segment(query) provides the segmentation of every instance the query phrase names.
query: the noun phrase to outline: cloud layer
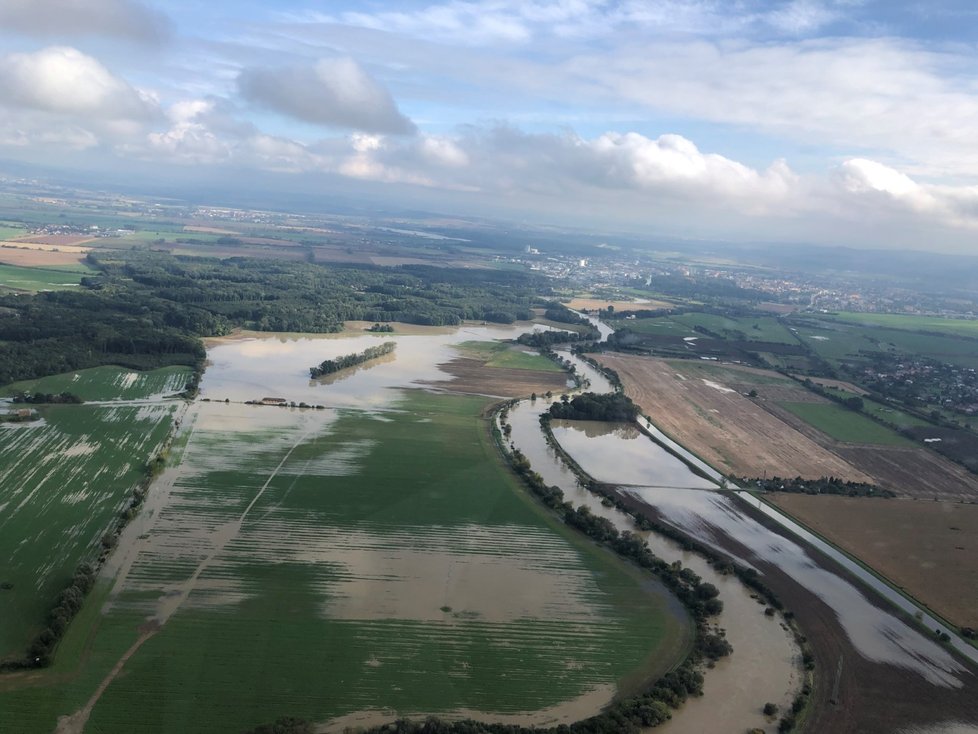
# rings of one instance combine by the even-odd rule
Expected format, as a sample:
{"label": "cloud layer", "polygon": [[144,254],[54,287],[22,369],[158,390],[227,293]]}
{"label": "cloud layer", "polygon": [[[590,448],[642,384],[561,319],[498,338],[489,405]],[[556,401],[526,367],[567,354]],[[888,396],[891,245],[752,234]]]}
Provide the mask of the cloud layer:
{"label": "cloud layer", "polygon": [[164,15],[135,0],[4,0],[0,5],[0,32],[24,34],[43,37],[58,36],[98,35],[142,42],[160,42],[169,36],[170,24]]}
{"label": "cloud layer", "polygon": [[246,70],[238,77],[238,87],[244,98],[254,103],[305,122],[332,127],[351,128],[370,132],[391,133],[411,133],[415,131],[413,123],[400,113],[391,95],[358,64],[351,58],[320,59],[314,65],[279,68],[255,68]]}

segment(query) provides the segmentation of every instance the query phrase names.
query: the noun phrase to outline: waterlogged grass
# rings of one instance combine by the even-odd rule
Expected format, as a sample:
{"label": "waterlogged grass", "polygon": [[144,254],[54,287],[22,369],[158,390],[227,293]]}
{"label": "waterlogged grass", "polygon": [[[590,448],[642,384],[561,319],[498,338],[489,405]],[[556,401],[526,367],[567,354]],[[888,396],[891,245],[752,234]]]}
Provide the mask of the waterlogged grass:
{"label": "waterlogged grass", "polygon": [[32,637],[42,629],[53,601],[71,577],[78,563],[95,558],[100,537],[115,524],[118,514],[129,501],[133,487],[144,477],[144,467],[166,436],[171,418],[171,406],[105,407],[67,405],[42,408],[43,422],[28,424],[0,424],[0,558],[5,559],[0,571],[0,581],[12,584],[13,588],[0,591],[3,622],[0,626],[0,657],[22,653]]}
{"label": "waterlogged grass", "polygon": [[832,438],[842,442],[902,446],[909,446],[914,444],[894,431],[877,423],[861,414],[833,403],[804,403],[784,402],[779,405]]}
{"label": "waterlogged grass", "polygon": [[0,395],[14,395],[21,392],[40,393],[54,393],[69,392],[86,401],[132,400],[171,395],[182,392],[193,373],[189,367],[175,366],[144,372],[113,366],[102,366],[94,368],[13,383],[0,389]]}
{"label": "waterlogged grass", "polygon": [[459,347],[463,352],[477,358],[486,360],[486,366],[491,367],[506,368],[550,372],[559,372],[563,369],[554,362],[539,354],[528,352],[501,342],[475,342],[462,342]]}
{"label": "waterlogged grass", "polygon": [[[136,639],[138,626],[147,616],[168,614],[158,600],[184,598],[162,628],[131,659],[94,708],[87,730],[98,732],[238,732],[283,714],[321,721],[358,711],[384,709],[406,714],[439,714],[464,709],[502,714],[535,711],[664,671],[683,656],[688,638],[686,615],[645,576],[559,523],[527,495],[498,457],[481,415],[488,403],[481,398],[409,391],[393,411],[290,411],[248,406],[202,404],[179,466],[161,478],[172,494],[139,549],[119,595],[93,635],[80,674],[94,691],[92,668],[106,669],[106,660]],[[78,681],[52,678],[46,689],[0,690],[0,730],[10,726],[17,710],[19,731],[51,732],[51,708],[69,714],[83,699]]]}
{"label": "waterlogged grass", "polygon": [[91,272],[87,268],[81,271],[77,268],[61,269],[53,269],[34,267],[22,267],[10,265],[0,264],[0,290],[5,289],[33,292],[48,290],[60,290],[77,288],[83,276]]}

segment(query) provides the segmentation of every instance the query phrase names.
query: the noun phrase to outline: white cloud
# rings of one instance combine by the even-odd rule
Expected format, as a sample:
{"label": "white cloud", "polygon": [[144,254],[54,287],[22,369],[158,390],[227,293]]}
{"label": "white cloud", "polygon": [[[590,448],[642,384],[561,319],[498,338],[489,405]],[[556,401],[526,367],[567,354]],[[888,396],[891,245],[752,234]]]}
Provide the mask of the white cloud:
{"label": "white cloud", "polygon": [[16,53],[0,58],[0,105],[26,108],[62,114],[103,119],[150,119],[157,111],[156,102],[150,96],[135,89],[123,80],[113,75],[97,60],[71,47],[49,47],[33,53]]}
{"label": "white cloud", "polygon": [[745,43],[675,42],[617,49],[614,53],[580,56],[568,62],[561,73],[581,84],[592,106],[604,100],[606,104],[632,103],[654,113],[685,116],[717,123],[739,125],[763,134],[775,134],[843,149],[861,149],[913,162],[915,171],[932,175],[972,175],[978,167],[978,139],[973,134],[974,121],[978,116],[978,91],[963,71],[975,65],[970,60],[922,49],[912,44],[888,39],[828,39],[753,46]]}
{"label": "white cloud", "polygon": [[346,25],[459,45],[526,44],[544,37],[579,38],[640,31],[658,34],[695,34],[712,37],[752,31],[774,32],[792,36],[815,31],[844,16],[840,7],[852,4],[838,1],[798,0],[772,4],[764,0],[742,0],[736,3],[722,3],[710,0],[450,0],[442,3],[434,2],[419,8],[369,11],[350,11],[336,14],[312,13],[298,18],[306,22]]}
{"label": "white cloud", "polygon": [[381,133],[414,133],[414,124],[400,113],[390,93],[353,60],[348,58],[321,59],[312,66],[297,66],[285,68],[258,68],[245,70],[238,78],[239,90],[246,99],[261,106],[300,120],[321,125]]}
{"label": "white cloud", "polygon": [[13,32],[43,37],[58,36],[99,35],[123,38],[141,42],[158,42],[169,34],[169,22],[162,14],[135,0],[4,0],[0,5],[0,32]]}

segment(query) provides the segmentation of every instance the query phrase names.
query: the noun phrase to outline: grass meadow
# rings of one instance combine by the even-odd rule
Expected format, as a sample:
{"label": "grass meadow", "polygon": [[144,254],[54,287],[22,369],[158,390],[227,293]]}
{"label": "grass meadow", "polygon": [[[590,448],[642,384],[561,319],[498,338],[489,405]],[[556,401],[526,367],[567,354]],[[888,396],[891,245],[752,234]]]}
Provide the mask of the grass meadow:
{"label": "grass meadow", "polygon": [[5,289],[30,292],[71,289],[79,287],[81,278],[90,273],[89,269],[68,268],[64,269],[55,269],[35,267],[24,267],[0,264],[0,290]]}
{"label": "grass meadow", "polygon": [[842,442],[900,446],[911,446],[915,444],[889,428],[881,425],[861,414],[834,403],[784,402],[779,405],[807,423],[834,439]]}

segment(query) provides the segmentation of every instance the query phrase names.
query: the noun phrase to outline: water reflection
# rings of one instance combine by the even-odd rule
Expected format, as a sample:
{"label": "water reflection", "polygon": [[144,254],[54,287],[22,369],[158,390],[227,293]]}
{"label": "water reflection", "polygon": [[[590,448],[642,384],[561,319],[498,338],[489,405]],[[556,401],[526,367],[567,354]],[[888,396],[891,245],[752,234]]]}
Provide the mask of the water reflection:
{"label": "water reflection", "polygon": [[588,474],[599,481],[611,483],[674,487],[688,489],[716,489],[716,485],[708,480],[693,474],[683,462],[653,442],[633,424],[559,420],[552,423],[553,434],[559,443]]}
{"label": "water reflection", "polygon": [[[201,384],[201,396],[209,399],[241,402],[269,397],[279,397],[291,402],[326,405],[332,407],[373,408],[390,406],[397,398],[397,388],[424,387],[426,383],[452,378],[440,366],[459,356],[453,345],[470,340],[514,339],[524,332],[547,330],[551,327],[523,323],[506,326],[465,326],[455,330],[432,329],[427,333],[342,335],[304,335],[284,334],[214,340],[208,349],[209,365]],[[309,368],[325,360],[359,352],[387,341],[395,341],[397,345],[391,359],[372,362],[359,369],[336,373],[331,380],[309,380]]]}
{"label": "water reflection", "polygon": [[820,566],[801,545],[770,530],[741,512],[732,499],[720,493],[681,493],[652,487],[638,488],[630,487],[621,490],[656,508],[673,524],[692,536],[716,546],[718,534],[724,535],[747,547],[756,559],[773,564],[821,599],[836,612],[840,623],[856,650],[868,660],[895,665],[918,673],[932,684],[950,688],[963,686],[959,676],[967,671],[947,651],[892,615],[872,604],[864,594],[846,579]]}

